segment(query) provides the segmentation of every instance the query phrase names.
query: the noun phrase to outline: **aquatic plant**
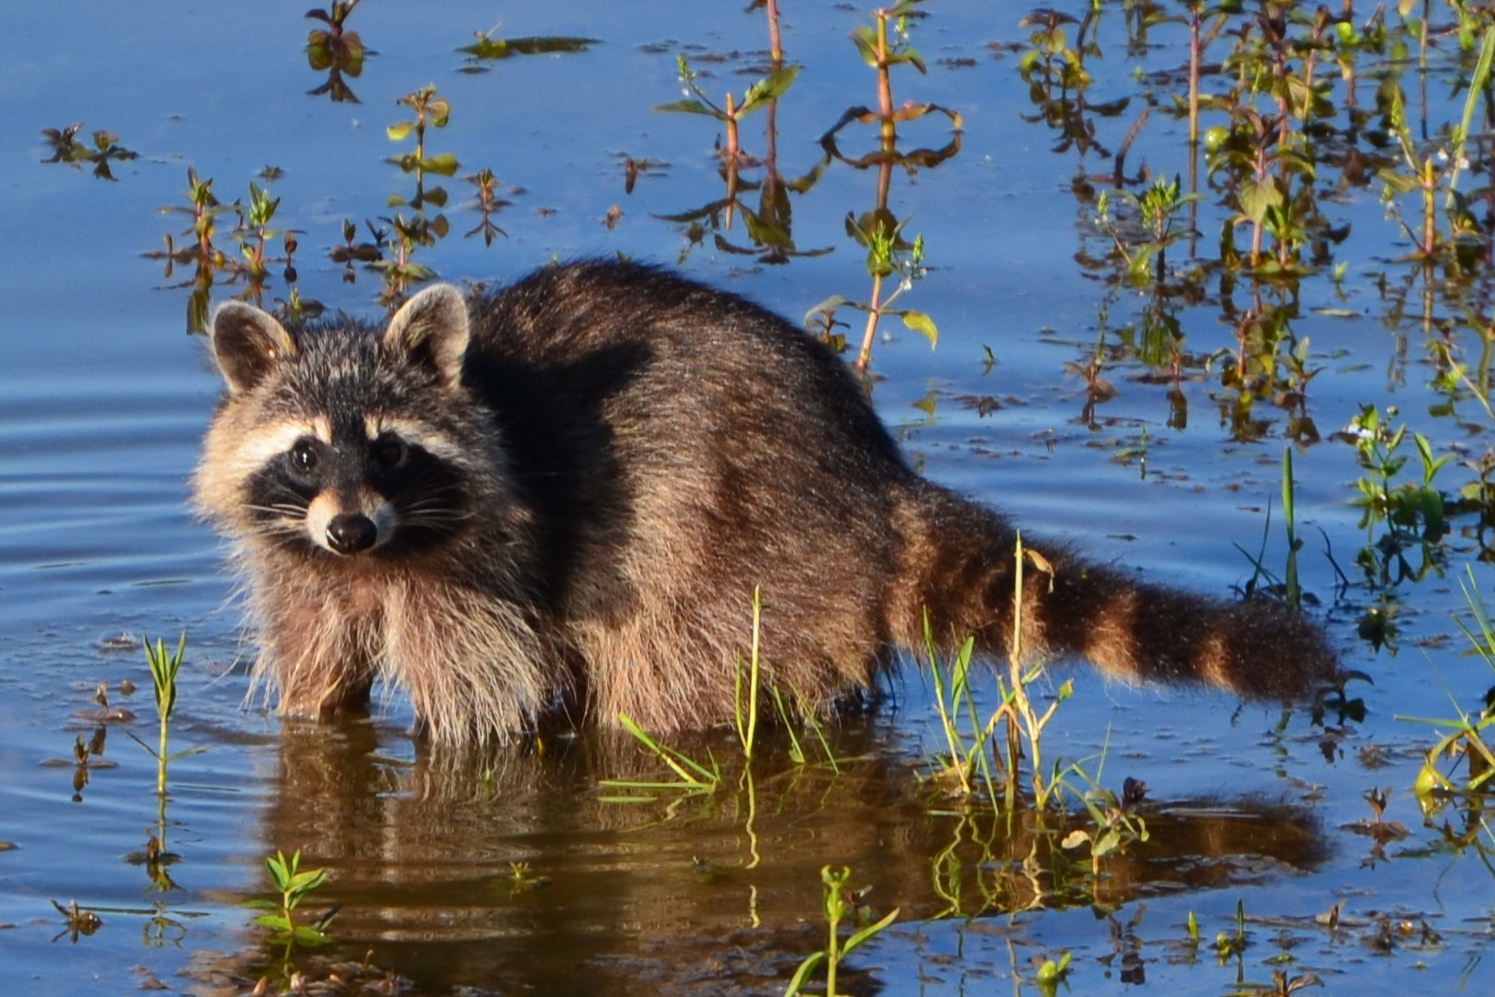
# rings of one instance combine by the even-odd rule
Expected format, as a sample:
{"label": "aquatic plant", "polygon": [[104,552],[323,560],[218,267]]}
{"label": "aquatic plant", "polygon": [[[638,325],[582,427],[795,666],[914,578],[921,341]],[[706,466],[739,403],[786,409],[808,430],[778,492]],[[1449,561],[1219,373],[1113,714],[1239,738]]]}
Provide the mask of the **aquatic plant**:
{"label": "aquatic plant", "polygon": [[362,0],[334,0],[330,9],[319,8],[308,11],[304,18],[320,21],[328,27],[313,29],[309,32],[306,50],[308,65],[315,71],[328,73],[326,81],[307,93],[311,96],[327,94],[333,102],[361,103],[345,80],[344,75],[356,79],[361,75],[364,60],[367,54],[359,32],[346,29],[345,22]]}
{"label": "aquatic plant", "polygon": [[739,667],[735,676],[734,695],[734,716],[736,728],[745,758],[751,761],[755,744],[760,700],[761,663],[760,657],[762,599],[760,587],[755,585],[752,600],[752,632],[749,659],[745,668]]}
{"label": "aquatic plant", "polygon": [[599,39],[574,36],[535,36],[504,39],[494,37],[492,31],[475,31],[476,41],[456,50],[468,56],[468,71],[481,72],[488,68],[483,64],[521,55],[550,55],[580,53],[587,51],[591,46],[599,43]]}
{"label": "aquatic plant", "polygon": [[[786,263],[793,257],[825,255],[830,248],[807,250],[797,248],[791,235],[792,215],[788,194],[803,194],[817,183],[824,166],[819,164],[797,179],[788,180],[781,176],[778,169],[776,112],[779,99],[788,91],[800,69],[796,64],[785,65],[777,31],[777,8],[770,10],[770,29],[773,54],[769,73],[747,89],[740,98],[729,92],[720,107],[708,97],[684,55],[677,57],[678,73],[688,99],[653,107],[654,112],[683,112],[709,116],[723,123],[726,138],[716,146],[720,172],[725,188],[723,196],[699,208],[660,216],[665,220],[687,224],[688,248],[701,242],[709,224],[719,251],[741,255],[756,255],[764,263]],[[741,147],[740,120],[761,109],[765,113],[764,151],[761,156],[749,154]],[[720,233],[733,228],[736,215],[741,213],[750,245],[735,244]],[[749,207],[741,198],[752,190],[760,193],[756,207]],[[749,180],[743,172],[757,167],[763,170],[762,180]]]}
{"label": "aquatic plant", "polygon": [[1121,222],[1111,213],[1109,194],[1103,191],[1097,203],[1098,223],[1113,239],[1119,253],[1126,259],[1128,276],[1132,283],[1143,286],[1151,281],[1162,283],[1166,277],[1166,249],[1186,235],[1187,229],[1179,224],[1177,217],[1179,210],[1200,199],[1201,194],[1180,192],[1180,177],[1175,176],[1173,180],[1158,179],[1139,196],[1124,189],[1117,192],[1119,197],[1128,204],[1142,233],[1142,238],[1134,239],[1122,231]]}
{"label": "aquatic plant", "polygon": [[[903,0],[894,7],[873,11],[874,25],[860,25],[851,37],[864,61],[876,70],[878,105],[875,111],[862,106],[851,107],[819,140],[828,155],[858,169],[877,167],[876,207],[860,215],[848,211],[845,222],[846,233],[866,250],[865,265],[873,284],[868,299],[860,302],[837,294],[825,299],[806,312],[804,326],[819,331],[823,339],[839,347],[845,344],[833,334],[836,310],[846,306],[868,314],[854,364],[858,370],[867,371],[880,319],[894,315],[935,344],[939,335],[935,323],[925,312],[892,308],[893,302],[925,275],[923,236],[907,240],[901,233],[908,219],[899,220],[888,207],[893,166],[901,165],[911,173],[916,167],[934,167],[959,152],[962,121],[958,112],[932,103],[907,103],[894,108],[890,72],[894,65],[908,64],[925,73],[923,58],[908,41],[909,19],[921,0]],[[903,153],[898,150],[897,124],[914,120],[936,111],[950,117],[954,136],[944,148]],[[878,124],[879,141],[877,150],[853,160],[840,153],[837,133],[853,122]],[[892,292],[885,291],[885,282],[897,277]]]}
{"label": "aquatic plant", "polygon": [[148,637],[141,636],[153,682],[155,702],[159,722],[157,747],[153,748],[140,742],[158,762],[156,790],[158,796],[166,795],[167,769],[169,761],[194,749],[174,755],[168,752],[168,737],[170,720],[177,700],[177,677],[185,655],[186,635],[184,630],[174,651],[168,652],[163,640],[157,639],[153,646]]}
{"label": "aquatic plant", "polygon": [[[976,713],[977,706],[969,683],[971,659],[974,649],[974,637],[967,637],[951,657],[947,666],[942,668],[937,644],[926,613],[924,622],[926,651],[930,673],[934,686],[935,700],[948,753],[943,765],[933,776],[935,783],[950,793],[965,797],[972,796],[975,786],[973,776],[979,772],[984,778],[989,798],[994,800],[998,796],[988,761],[987,751],[996,727],[1002,718],[1002,710],[994,711],[984,724]],[[970,722],[970,734],[961,729],[962,717]]]}
{"label": "aquatic plant", "polygon": [[745,117],[770,105],[787,91],[798,74],[799,67],[793,64],[775,70],[750,86],[740,98],[730,92],[725,95],[722,107],[714,103],[699,84],[699,74],[692,70],[685,56],[680,54],[677,58],[678,75],[687,98],[653,107],[654,112],[680,112],[708,116],[722,123],[725,129],[725,140],[718,149],[718,154],[723,160],[736,161],[744,158],[739,135],[740,121]]}
{"label": "aquatic plant", "polygon": [[280,893],[279,901],[253,900],[246,905],[272,911],[254,918],[254,923],[270,929],[273,940],[286,944],[287,956],[295,945],[312,947],[325,944],[330,940],[326,930],[338,911],[335,907],[311,923],[299,923],[295,913],[296,909],[328,880],[326,869],[300,870],[301,852],[298,848],[288,859],[281,850],[266,859],[266,865],[275,889]]}
{"label": "aquatic plant", "polygon": [[821,870],[823,889],[823,914],[828,927],[828,947],[805,958],[793,975],[783,997],[795,997],[805,992],[803,988],[811,975],[821,963],[825,963],[825,997],[841,997],[836,982],[841,964],[850,953],[880,933],[896,920],[901,910],[895,909],[878,920],[857,929],[843,941],[841,937],[842,926],[848,919],[855,920],[859,912],[857,899],[846,889],[851,877],[851,870],[845,866],[838,872],[828,865]]}
{"label": "aquatic plant", "polygon": [[[764,670],[761,659],[762,592],[755,586],[752,602],[751,633],[748,658],[739,662],[734,685],[733,724],[743,761],[739,785],[746,793],[750,811],[754,805],[752,789],[752,765],[760,736],[760,710],[771,700],[779,725],[787,741],[787,756],[796,767],[810,764],[800,733],[807,731],[815,737],[831,770],[839,772],[839,764],[821,723],[805,705],[788,700],[793,693],[786,693]],[[723,767],[708,748],[706,762],[699,761],[655,738],[624,713],[618,718],[625,731],[642,747],[675,774],[675,780],[658,782],[631,780],[601,780],[602,787],[631,794],[607,797],[612,802],[653,802],[661,792],[681,791],[688,795],[711,795],[725,783]]]}
{"label": "aquatic plant", "polygon": [[1023,643],[1023,600],[1025,567],[1030,562],[1039,573],[1052,575],[1053,569],[1039,553],[1024,546],[1019,532],[1015,542],[1014,563],[1013,628],[1009,652],[1008,685],[1001,690],[1007,722],[1007,798],[1011,806],[1015,801],[1020,758],[1027,756],[1034,799],[1037,808],[1045,808],[1058,786],[1053,773],[1044,773],[1041,735],[1061,703],[1072,695],[1072,682],[1068,679],[1061,685],[1055,698],[1040,715],[1035,707],[1028,688],[1043,670],[1043,663],[1030,667],[1024,665],[1026,650]]}
{"label": "aquatic plant", "polygon": [[[1092,773],[1079,761],[1057,760],[1045,765],[1042,737],[1063,702],[1073,695],[1073,680],[1062,682],[1051,702],[1040,712],[1033,700],[1032,685],[1044,673],[1045,663],[1025,664],[1026,650],[1022,642],[1024,574],[1028,567],[1046,574],[1054,570],[1041,555],[1023,545],[1020,533],[1015,543],[1014,616],[1007,675],[997,679],[998,704],[983,719],[973,691],[971,671],[974,640],[968,637],[942,665],[937,640],[925,620],[925,651],[946,751],[930,781],[946,794],[968,801],[978,799],[982,789],[987,803],[995,806],[999,800],[1010,811],[1025,805],[1019,786],[1026,759],[1029,798],[1040,820],[1051,806],[1062,801],[1062,793],[1072,794],[1091,815],[1096,830],[1081,832],[1067,847],[1089,840],[1095,860],[1131,841],[1146,841],[1146,826],[1133,814],[1144,786],[1129,779],[1121,801],[1100,786],[1101,769]],[[1005,758],[996,745],[999,728],[1005,732]]]}
{"label": "aquatic plant", "polygon": [[[1446,799],[1449,794],[1480,794],[1491,788],[1495,772],[1495,683],[1484,694],[1479,707],[1465,711],[1450,694],[1455,716],[1443,718],[1427,718],[1397,714],[1396,719],[1435,727],[1445,731],[1427,752],[1414,788],[1425,810],[1437,810],[1440,795]],[[1471,567],[1467,567],[1467,577],[1460,582],[1473,625],[1460,618],[1455,621],[1469,643],[1469,653],[1478,657],[1489,666],[1495,680],[1495,627]],[[1454,782],[1454,772],[1461,763],[1464,771],[1458,782]],[[1446,759],[1451,763],[1446,770],[1439,767]]]}
{"label": "aquatic plant", "polygon": [[116,180],[110,166],[111,162],[129,161],[137,158],[137,153],[119,145],[117,135],[104,129],[95,130],[91,135],[92,146],[77,142],[76,135],[84,127],[82,122],[76,122],[61,129],[43,129],[41,133],[52,148],[52,155],[43,163],[63,163],[81,168],[84,163],[93,164],[93,176],[110,181]]}
{"label": "aquatic plant", "polygon": [[64,907],[55,900],[50,900],[52,906],[64,917],[66,924],[65,929],[53,938],[53,943],[65,936],[69,937],[70,943],[76,945],[79,938],[93,936],[103,925],[103,920],[95,912],[81,907],[76,900],[72,900],[68,906]]}
{"label": "aquatic plant", "polygon": [[159,727],[157,745],[153,748],[130,732],[126,733],[157,760],[156,794],[157,798],[156,824],[142,851],[129,856],[130,861],[145,868],[154,888],[162,893],[179,888],[170,875],[169,866],[180,860],[180,856],[168,850],[167,791],[168,766],[170,762],[206,750],[206,746],[199,745],[172,752],[168,750],[169,727],[177,699],[177,678],[185,656],[186,634],[183,630],[175,650],[169,652],[161,638],[153,643],[143,634],[142,640],[152,678]]}
{"label": "aquatic plant", "polygon": [[1237,900],[1234,931],[1222,931],[1217,934],[1214,947],[1219,964],[1223,966],[1234,959],[1239,969],[1243,964],[1242,962],[1244,954],[1251,944],[1245,928],[1246,919],[1244,911],[1244,900]]}
{"label": "aquatic plant", "polygon": [[438,184],[427,188],[427,175],[453,177],[461,166],[453,153],[427,154],[426,141],[428,129],[446,128],[450,117],[450,103],[439,95],[435,85],[429,85],[399,97],[395,102],[414,111],[414,119],[396,122],[385,129],[389,140],[399,143],[414,135],[414,150],[386,160],[398,167],[401,173],[414,178],[414,192],[408,197],[398,193],[389,195],[387,203],[390,208],[409,207],[410,215],[400,212],[380,219],[388,225],[382,241],[387,253],[368,264],[381,273],[385,286],[381,299],[388,306],[402,299],[412,285],[434,279],[435,271],[412,260],[419,248],[432,246],[449,232],[450,224],[442,210],[448,202],[448,191]]}
{"label": "aquatic plant", "polygon": [[107,727],[101,723],[86,740],[82,734],[76,735],[71,751],[71,757],[67,759],[51,759],[42,764],[57,767],[72,767],[72,802],[82,802],[82,792],[89,784],[92,772],[117,767],[117,763],[103,757],[107,739]]}
{"label": "aquatic plant", "polygon": [[1297,533],[1296,508],[1296,481],[1293,474],[1293,457],[1291,448],[1284,448],[1281,464],[1281,491],[1282,511],[1287,547],[1283,576],[1279,578],[1265,566],[1265,554],[1271,522],[1271,511],[1269,506],[1265,521],[1260,550],[1254,556],[1238,543],[1232,545],[1252,563],[1253,575],[1242,587],[1247,598],[1263,594],[1278,598],[1294,609],[1300,608],[1303,600],[1298,568],[1298,557],[1304,543]]}
{"label": "aquatic plant", "polygon": [[[1144,819],[1136,812],[1146,793],[1146,784],[1129,777],[1124,780],[1122,796],[1118,797],[1100,784],[1100,770],[1092,776],[1075,762],[1068,767],[1065,784],[1078,799],[1091,818],[1091,826],[1072,829],[1060,843],[1065,849],[1088,848],[1092,876],[1100,877],[1102,860],[1110,853],[1124,849],[1129,844],[1148,841],[1149,835]],[[1066,780],[1071,776],[1082,783],[1084,787],[1079,789]]]}
{"label": "aquatic plant", "polygon": [[[280,205],[280,198],[270,196],[268,187],[262,188],[252,181],[249,184],[249,203],[247,207],[236,201],[233,207],[239,221],[232,236],[238,242],[243,260],[243,270],[253,291],[262,288],[269,275],[268,265],[273,262],[283,263],[282,277],[288,285],[294,285],[298,276],[292,260],[298,245],[295,232],[271,229],[270,225]],[[277,261],[267,256],[267,244],[278,236],[282,238],[284,255]],[[273,176],[275,171],[266,170]]]}
{"label": "aquatic plant", "polygon": [[1060,984],[1066,983],[1070,974],[1070,964],[1073,953],[1067,951],[1062,953],[1057,963],[1053,958],[1046,958],[1034,975],[1033,982],[1043,997],[1054,997]]}
{"label": "aquatic plant", "polygon": [[[1422,481],[1392,484],[1411,456],[1401,450],[1406,434],[1406,425],[1394,427],[1376,405],[1367,405],[1353,418],[1342,435],[1356,448],[1357,462],[1364,473],[1355,483],[1360,495],[1351,502],[1362,510],[1360,525],[1374,541],[1362,547],[1357,559],[1369,582],[1382,585],[1394,584],[1406,578],[1420,578],[1440,564],[1440,542],[1448,531],[1444,497],[1433,481],[1440,470],[1455,458],[1451,453],[1435,458],[1430,442],[1421,433],[1413,433],[1413,442],[1421,465]],[[1420,565],[1414,570],[1403,553],[1408,547],[1421,551]],[[1385,533],[1375,540],[1375,530],[1384,523]]]}
{"label": "aquatic plant", "polygon": [[710,751],[706,763],[698,762],[680,751],[662,743],[645,731],[628,714],[619,714],[619,723],[634,739],[675,774],[677,780],[658,782],[627,780],[602,780],[599,784],[605,788],[627,790],[649,794],[644,796],[608,797],[612,802],[653,802],[657,797],[654,793],[658,791],[679,791],[691,795],[712,794],[723,784],[722,769]]}
{"label": "aquatic plant", "polygon": [[492,221],[492,217],[513,203],[499,195],[500,182],[490,169],[484,168],[464,179],[476,189],[478,200],[477,208],[480,214],[479,226],[463,234],[465,238],[482,233],[485,245],[491,245],[495,236],[507,236],[507,233]]}

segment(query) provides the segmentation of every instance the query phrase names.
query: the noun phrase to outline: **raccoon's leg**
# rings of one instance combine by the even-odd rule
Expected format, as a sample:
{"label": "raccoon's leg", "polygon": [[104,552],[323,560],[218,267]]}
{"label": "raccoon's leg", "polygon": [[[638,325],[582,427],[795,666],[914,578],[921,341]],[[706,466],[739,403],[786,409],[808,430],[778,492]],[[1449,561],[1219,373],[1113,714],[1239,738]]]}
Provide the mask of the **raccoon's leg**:
{"label": "raccoon's leg", "polygon": [[409,696],[419,724],[433,740],[457,743],[476,739],[501,741],[515,734],[535,729],[543,714],[567,698],[572,678],[563,650],[537,627],[534,615],[519,604],[490,591],[480,591],[432,577],[411,577],[390,583],[384,594],[385,641],[382,658],[389,679]]}
{"label": "raccoon's leg", "polygon": [[[1063,547],[1037,543],[1024,567],[1021,638],[1026,658],[1049,654],[1075,655],[1093,662],[1104,674],[1130,681],[1166,683],[1197,682],[1218,686],[1248,698],[1289,700],[1308,696],[1328,682],[1337,663],[1321,631],[1301,615],[1277,604],[1222,602],[1162,586],[1140,583],[1125,572],[1090,564]],[[1013,626],[1016,533],[1005,518],[927,483],[899,507],[897,518],[905,543],[904,565],[891,616],[900,643],[922,644],[923,616],[927,609],[937,639],[954,642],[974,633],[984,652],[1004,657],[1010,652]]]}
{"label": "raccoon's leg", "polygon": [[366,706],[370,697],[381,640],[377,618],[371,614],[351,614],[325,591],[316,596],[299,586],[274,589],[258,586],[261,604],[254,614],[260,621],[262,651],[254,671],[254,682],[267,684],[279,693],[278,710],[282,714],[325,717],[346,709]]}
{"label": "raccoon's leg", "polygon": [[[720,581],[700,603],[684,595],[654,608],[649,600],[631,617],[608,626],[595,621],[572,628],[587,665],[587,706],[590,720],[603,725],[619,725],[622,714],[652,733],[705,728],[731,721],[746,704],[753,640],[751,592],[722,593]],[[792,585],[763,587],[760,635],[759,718],[775,716],[772,689],[777,689],[787,708],[824,716],[843,703],[869,696],[883,642],[871,626],[851,627],[836,613],[816,613],[810,595],[796,601]]]}

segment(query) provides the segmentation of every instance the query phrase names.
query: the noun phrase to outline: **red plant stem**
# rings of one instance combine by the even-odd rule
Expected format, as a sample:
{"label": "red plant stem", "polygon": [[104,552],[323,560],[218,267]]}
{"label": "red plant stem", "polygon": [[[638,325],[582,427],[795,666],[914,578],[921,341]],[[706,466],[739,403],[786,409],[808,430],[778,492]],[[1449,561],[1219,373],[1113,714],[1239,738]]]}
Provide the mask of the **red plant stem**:
{"label": "red plant stem", "polygon": [[[1253,220],[1253,230],[1251,254],[1250,258],[1252,267],[1258,266],[1263,238],[1263,227],[1260,221]],[[1258,185],[1267,177],[1267,167],[1264,148],[1258,148],[1255,171]]]}
{"label": "red plant stem", "polygon": [[780,30],[778,4],[777,0],[767,0],[766,7],[769,28],[770,42],[770,51],[773,70],[778,71],[782,66],[783,56]]}
{"label": "red plant stem", "polygon": [[871,297],[868,306],[868,317],[861,346],[856,364],[856,368],[860,371],[866,371],[869,365],[876,330],[880,316],[882,276],[878,274],[873,276],[873,285]]}
{"label": "red plant stem", "polygon": [[891,91],[890,66],[888,59],[887,30],[887,12],[879,9],[875,14],[877,21],[877,57],[876,66],[878,73],[879,107],[881,123],[881,135],[886,148],[890,148],[896,140],[896,131],[893,116],[893,100]]}
{"label": "red plant stem", "polygon": [[722,154],[727,160],[735,162],[739,154],[738,120],[735,108],[733,93],[728,92],[725,101],[726,144]]}
{"label": "red plant stem", "polygon": [[1195,146],[1198,142],[1198,115],[1201,31],[1200,9],[1197,5],[1191,8],[1190,33],[1189,102],[1189,143]]}
{"label": "red plant stem", "polygon": [[1437,240],[1436,227],[1436,175],[1431,159],[1425,161],[1422,181],[1424,206],[1424,224],[1421,250],[1424,256],[1433,256]]}

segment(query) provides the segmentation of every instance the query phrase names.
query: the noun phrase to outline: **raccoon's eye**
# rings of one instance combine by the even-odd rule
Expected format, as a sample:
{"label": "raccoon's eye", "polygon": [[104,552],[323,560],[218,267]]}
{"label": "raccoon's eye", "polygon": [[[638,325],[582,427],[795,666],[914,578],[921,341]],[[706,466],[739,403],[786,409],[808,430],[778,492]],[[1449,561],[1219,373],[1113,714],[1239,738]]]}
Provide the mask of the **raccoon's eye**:
{"label": "raccoon's eye", "polygon": [[406,448],[403,442],[397,438],[390,436],[386,436],[375,440],[372,445],[372,455],[374,460],[383,467],[391,468],[399,465],[404,459],[406,455]]}
{"label": "raccoon's eye", "polygon": [[304,473],[308,473],[315,470],[319,462],[319,456],[313,443],[308,440],[297,441],[289,453],[290,461],[294,469]]}

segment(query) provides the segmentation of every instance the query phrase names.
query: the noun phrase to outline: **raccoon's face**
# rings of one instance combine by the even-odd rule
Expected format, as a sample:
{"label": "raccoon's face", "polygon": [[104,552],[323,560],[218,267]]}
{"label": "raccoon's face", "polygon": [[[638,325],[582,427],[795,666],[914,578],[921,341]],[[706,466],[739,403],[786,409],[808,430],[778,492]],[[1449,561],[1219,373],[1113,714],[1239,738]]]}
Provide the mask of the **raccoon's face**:
{"label": "raccoon's face", "polygon": [[292,544],[309,543],[336,555],[393,554],[429,548],[455,532],[467,516],[461,468],[432,451],[443,449],[437,432],[415,420],[369,415],[362,418],[332,418],[292,419],[270,430],[263,439],[266,449],[277,448],[245,482],[243,498],[262,531]]}
{"label": "raccoon's face", "polygon": [[290,548],[345,557],[399,557],[431,549],[460,534],[471,513],[472,480],[485,474],[481,459],[489,433],[461,384],[461,365],[468,338],[467,311],[459,292],[443,285],[420,293],[398,312],[381,338],[358,326],[333,327],[293,337],[273,317],[244,303],[227,303],[214,317],[212,351],[230,389],[209,434],[197,481],[198,503],[242,532]]}

